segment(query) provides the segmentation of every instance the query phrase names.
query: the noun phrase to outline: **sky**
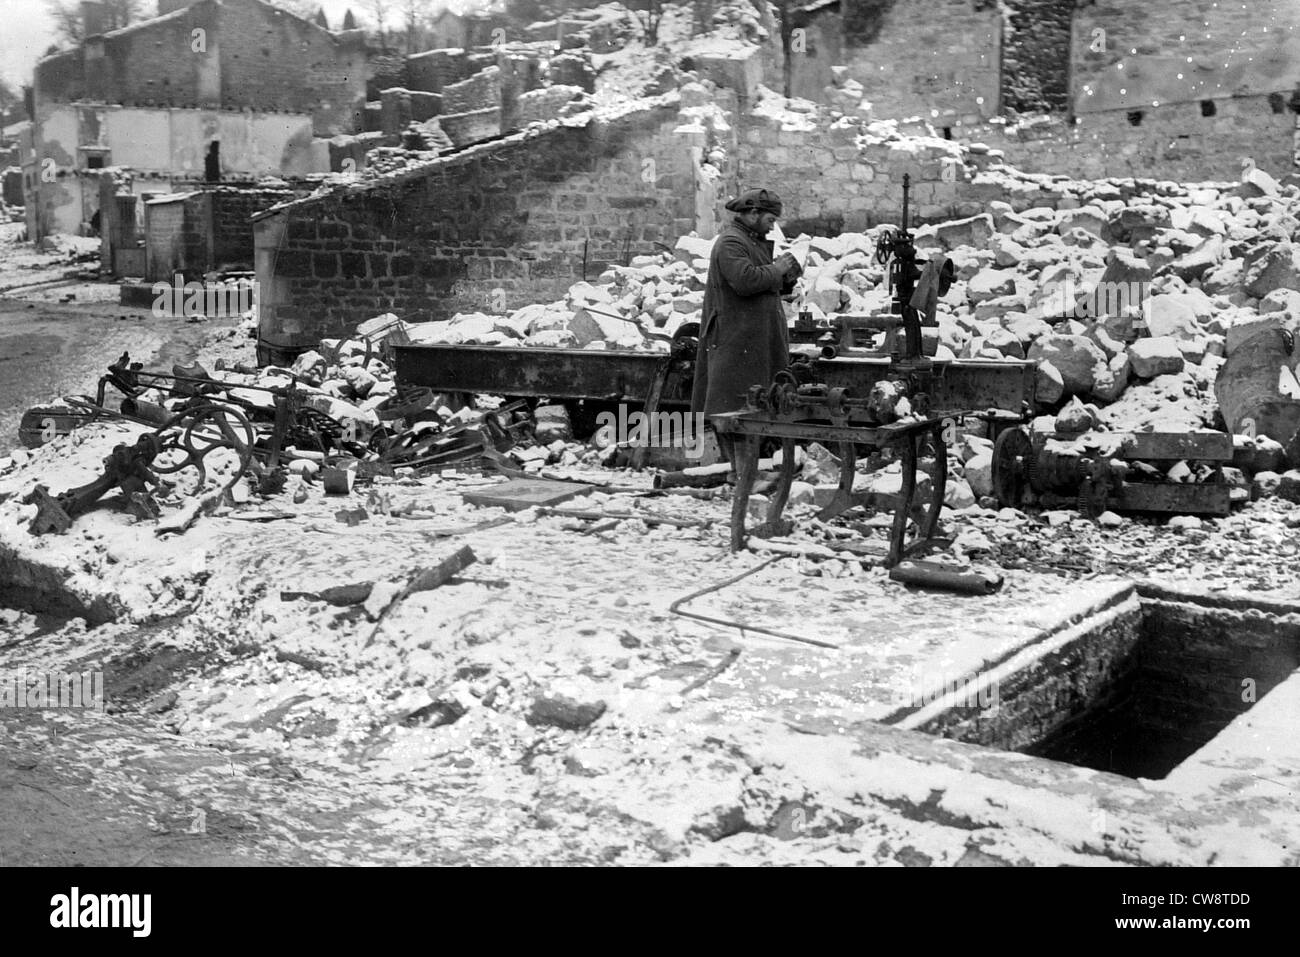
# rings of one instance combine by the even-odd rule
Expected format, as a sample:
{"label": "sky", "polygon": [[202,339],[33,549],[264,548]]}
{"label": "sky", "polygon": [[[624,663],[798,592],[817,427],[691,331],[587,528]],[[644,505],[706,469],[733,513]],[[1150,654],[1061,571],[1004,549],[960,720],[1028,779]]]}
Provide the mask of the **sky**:
{"label": "sky", "polygon": [[[53,19],[49,13],[46,0],[0,0],[0,74],[17,92],[23,83],[29,83],[35,63],[56,40]],[[369,22],[367,11],[369,0],[317,0],[317,5],[323,7],[332,28],[339,29],[346,9],[351,8],[359,21]],[[147,9],[154,10],[156,0],[145,0]],[[390,22],[397,14],[395,9],[389,16]],[[390,0],[389,6],[396,8],[399,4]]]}

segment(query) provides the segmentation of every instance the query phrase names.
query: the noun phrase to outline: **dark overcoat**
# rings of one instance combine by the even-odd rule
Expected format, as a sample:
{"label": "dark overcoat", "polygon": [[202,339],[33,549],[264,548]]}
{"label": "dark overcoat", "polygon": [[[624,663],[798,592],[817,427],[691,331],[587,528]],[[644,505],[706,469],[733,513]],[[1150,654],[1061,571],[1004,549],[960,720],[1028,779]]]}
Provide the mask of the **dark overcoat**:
{"label": "dark overcoat", "polygon": [[701,319],[701,329],[692,397],[692,411],[708,415],[739,410],[744,406],[746,393],[752,385],[769,386],[777,373],[788,366],[788,327],[781,301],[784,277],[779,267],[773,265],[773,246],[739,222],[725,224],[712,249]]}

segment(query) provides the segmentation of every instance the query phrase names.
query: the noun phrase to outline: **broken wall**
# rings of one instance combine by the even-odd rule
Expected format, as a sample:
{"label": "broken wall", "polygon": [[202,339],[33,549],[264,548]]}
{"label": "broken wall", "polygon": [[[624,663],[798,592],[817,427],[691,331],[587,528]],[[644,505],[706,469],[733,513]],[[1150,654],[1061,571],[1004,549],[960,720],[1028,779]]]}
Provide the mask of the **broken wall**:
{"label": "broken wall", "polygon": [[248,188],[225,186],[207,190],[211,203],[212,245],[208,264],[209,268],[252,268],[254,261],[254,232],[252,216],[280,203],[290,201],[295,197],[294,191],[287,188]]}
{"label": "broken wall", "polygon": [[202,0],[186,8],[93,38],[76,48],[42,59],[35,68],[35,105],[90,100],[106,103],[158,107],[193,108],[203,106],[310,114],[317,136],[353,132],[365,97],[366,55],[361,38],[340,37],[261,0]]}
{"label": "broken wall", "polygon": [[461,49],[437,49],[409,56],[406,60],[406,86],[410,89],[440,94],[446,85],[465,79],[469,74],[465,51]]}
{"label": "broken wall", "polygon": [[1002,78],[1001,90],[1002,108],[1009,113],[1050,112],[1066,112],[1070,98],[1070,68],[1073,16],[1077,0],[1003,0],[1008,10],[1003,38],[1001,70]]}
{"label": "broken wall", "polygon": [[[900,0],[841,0],[838,13],[832,10],[818,15],[829,19],[829,30],[843,34],[843,48],[838,63],[847,66],[849,77],[860,82],[877,118],[925,117],[941,127],[998,115],[1000,98],[1003,19],[997,4],[988,0],[930,0],[924,4]],[[825,53],[795,55],[817,59],[820,65],[806,64],[799,69],[815,72],[834,64],[820,62],[836,54],[828,44]],[[838,32],[833,25],[836,19],[840,21]]]}
{"label": "broken wall", "polygon": [[911,175],[909,212],[912,224],[973,215],[986,211],[988,201],[1004,200],[1022,209],[1032,205],[1053,206],[1064,194],[1048,189],[1036,189],[1032,195],[1016,195],[1001,186],[971,180],[980,167],[988,164],[985,157],[966,155],[957,144],[936,138],[859,142],[860,128],[846,122],[827,128],[792,128],[777,118],[751,114],[740,118],[736,190],[761,187],[776,189],[784,203],[783,229],[789,234],[836,235],[844,231],[861,231],[882,223],[898,224],[901,214],[903,174]]}
{"label": "broken wall", "polygon": [[222,177],[301,176],[329,170],[328,142],[314,139],[310,116],[210,110],[173,110],[75,104],[42,104],[34,130],[35,237],[58,231],[76,235],[99,207],[98,170],[90,168],[87,161],[92,154],[108,165],[129,167],[139,172],[154,190],[204,178],[207,147],[217,141]]}
{"label": "broken wall", "polygon": [[571,283],[584,277],[594,278],[610,263],[667,245],[694,227],[694,174],[682,138],[673,132],[680,122],[676,106],[662,103],[580,127],[562,127],[519,133],[398,174],[366,188],[349,188],[283,208],[256,221],[257,271],[261,286],[262,340],[280,349],[314,345],[320,337],[340,334],[365,318],[390,310],[409,318],[446,318],[459,311],[499,311],[562,297]]}
{"label": "broken wall", "polygon": [[1074,109],[1079,115],[1109,111],[1147,110],[1164,105],[1283,91],[1288,95],[1300,86],[1300,4],[1292,0],[1258,0],[1210,3],[1164,2],[1129,3],[1118,0],[1099,0],[1076,11],[1074,37]]}
{"label": "broken wall", "polygon": [[1296,114],[1269,96],[1257,95],[1216,99],[1213,116],[1205,116],[1200,102],[1171,103],[1143,111],[1135,124],[1128,111],[1116,110],[1080,114],[1073,126],[1063,117],[1012,127],[988,127],[962,131],[971,138],[1003,151],[1008,162],[1027,172],[1068,175],[1077,178],[1135,177],[1189,182],[1238,180],[1246,157],[1277,178],[1298,170],[1294,156],[1299,145]]}
{"label": "broken wall", "polygon": [[190,278],[204,270],[210,246],[211,224],[211,205],[208,197],[200,192],[162,196],[148,200],[144,204],[144,226],[146,277],[148,281],[172,281],[176,274],[186,275]]}
{"label": "broken wall", "polygon": [[356,115],[366,99],[366,53],[363,44],[335,36],[317,25],[259,0],[223,0],[219,30],[221,58],[221,104],[228,108],[241,107],[312,115],[314,133],[323,137],[356,131]]}

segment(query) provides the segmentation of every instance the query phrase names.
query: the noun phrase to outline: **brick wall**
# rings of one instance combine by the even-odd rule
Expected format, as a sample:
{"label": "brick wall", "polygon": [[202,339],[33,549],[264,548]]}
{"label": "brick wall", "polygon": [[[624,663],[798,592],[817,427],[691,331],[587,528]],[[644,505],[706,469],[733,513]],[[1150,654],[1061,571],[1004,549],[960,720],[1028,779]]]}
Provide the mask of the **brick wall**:
{"label": "brick wall", "polygon": [[1144,723],[1163,736],[1182,737],[1191,751],[1252,705],[1243,699],[1242,679],[1249,676],[1254,682],[1255,700],[1261,698],[1300,666],[1300,626],[1293,616],[1169,601],[1146,601],[1144,609],[1142,657],[1146,669]]}
{"label": "brick wall", "polygon": [[[1077,628],[1063,633],[1060,639],[1048,638],[1040,656],[1012,674],[998,674],[997,708],[978,707],[979,691],[956,675],[951,679],[968,705],[948,709],[918,727],[923,732],[990,747],[1019,751],[1031,749],[1045,738],[1060,731],[1069,719],[1088,709],[1102,705],[1135,673],[1143,618],[1140,604],[1132,598],[1087,619],[1087,630]],[[991,701],[991,691],[986,691],[986,700]]]}
{"label": "brick wall", "polygon": [[672,132],[681,122],[675,105],[665,102],[600,123],[520,133],[394,176],[363,190],[352,188],[290,206],[257,221],[258,276],[263,286],[262,337],[269,343],[286,348],[309,345],[383,311],[428,318],[561,298],[571,283],[582,278],[585,243],[589,279],[628,254],[653,253],[655,241],[669,245],[693,227],[694,175],[680,137]]}
{"label": "brick wall", "polygon": [[221,187],[210,191],[212,227],[212,265],[229,267],[242,266],[252,268],[254,253],[252,216],[278,203],[289,201],[295,197],[294,190],[275,188],[243,188]]}

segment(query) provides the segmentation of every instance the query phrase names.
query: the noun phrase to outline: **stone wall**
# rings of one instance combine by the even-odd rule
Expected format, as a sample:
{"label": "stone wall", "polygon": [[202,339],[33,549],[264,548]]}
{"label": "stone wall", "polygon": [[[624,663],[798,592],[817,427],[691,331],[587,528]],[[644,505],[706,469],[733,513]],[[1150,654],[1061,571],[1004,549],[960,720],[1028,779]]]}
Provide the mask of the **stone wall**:
{"label": "stone wall", "polygon": [[1069,70],[1073,13],[1077,0],[1005,0],[1008,12],[1002,55],[1002,107],[1007,112],[1065,112],[1069,105]]}
{"label": "stone wall", "polygon": [[534,122],[553,120],[561,115],[566,105],[584,96],[584,91],[577,87],[569,86],[551,86],[526,92],[519,97],[516,105],[515,122],[518,127],[523,128]]}
{"label": "stone wall", "polygon": [[593,279],[610,263],[666,245],[694,227],[694,174],[680,137],[673,132],[680,122],[674,96],[649,107],[599,122],[524,132],[395,174],[363,187],[350,187],[265,214],[256,221],[257,270],[262,286],[262,339],[279,349],[306,346],[386,310],[417,318],[446,318],[458,311],[503,310],[562,297],[570,284],[584,276]]}
{"label": "stone wall", "polygon": [[409,81],[408,58],[396,53],[380,53],[372,52],[368,58],[367,67],[366,100],[371,101],[379,100],[383,90],[398,87],[408,87]]}
{"label": "stone wall", "polygon": [[282,202],[289,201],[296,197],[294,191],[286,188],[253,188],[219,187],[209,191],[211,206],[212,236],[211,265],[218,268],[252,267],[254,260],[253,224],[252,216]]}
{"label": "stone wall", "polygon": [[[939,126],[952,126],[958,121],[971,122],[998,115],[1003,21],[996,4],[985,0],[932,0],[922,4],[909,0],[843,0],[817,17],[829,18],[823,30],[843,34],[843,50],[837,65],[847,65],[849,77],[861,83],[877,117],[927,116]],[[821,66],[807,63],[802,69],[816,72]],[[815,58],[825,60],[828,56],[818,53]]]}
{"label": "stone wall", "polygon": [[791,95],[816,101],[824,101],[824,90],[832,81],[831,67],[845,64],[843,24],[836,7],[809,12],[801,10],[794,13],[790,58]]}
{"label": "stone wall", "polygon": [[221,64],[221,101],[224,106],[292,112],[311,113],[318,137],[355,131],[355,113],[365,99],[366,52],[361,45],[350,43],[311,23],[260,0],[222,0],[219,27]]}
{"label": "stone wall", "polygon": [[181,108],[212,107],[311,114],[316,135],[326,136],[354,131],[365,93],[366,54],[360,38],[342,38],[261,0],[201,0],[189,7],[93,38],[77,48],[42,59],[36,66],[34,82],[37,111],[44,105],[85,100],[102,103]]}
{"label": "stone wall", "polygon": [[[1001,14],[984,0],[950,0],[925,8],[900,0],[844,0],[798,13],[799,46],[792,54],[793,94],[844,108],[832,91],[832,66],[845,65],[845,78],[859,81],[876,120],[919,116],[961,143],[983,143],[1004,152],[1007,161],[1027,171],[1081,177],[1133,177],[1220,181],[1237,178],[1247,157],[1276,177],[1300,170],[1294,159],[1300,148],[1300,1],[1262,0],[1252,4],[1154,0],[1141,4],[1104,0],[1075,7],[1073,0],[1006,0],[1005,49],[999,49]],[[776,89],[780,77],[768,74],[763,82]],[[1047,110],[1030,118],[1015,111]]]}
{"label": "stone wall", "polygon": [[832,127],[799,129],[762,115],[749,115],[741,123],[736,188],[771,187],[781,194],[786,208],[782,227],[790,236],[802,232],[832,236],[844,231],[861,231],[881,223],[899,223],[901,216],[903,174],[911,175],[909,214],[913,224],[981,214],[991,200],[1005,200],[1020,210],[1032,206],[1055,206],[1065,193],[1048,188],[1028,187],[1018,193],[977,176],[989,157],[968,152],[955,143],[934,137],[923,140],[860,138],[862,129],[846,121]]}
{"label": "stone wall", "polygon": [[1074,110],[1079,114],[1117,110],[1147,110],[1165,105],[1282,92],[1288,95],[1300,86],[1300,4],[1292,0],[1235,0],[1129,3],[1124,0],[1099,0],[1076,11],[1073,56]]}
{"label": "stone wall", "polygon": [[448,85],[443,90],[443,99],[444,113],[449,115],[470,112],[491,107],[499,107],[501,100],[501,70],[493,66],[463,81]]}
{"label": "stone wall", "polygon": [[1296,114],[1276,97],[1257,95],[1215,100],[1213,116],[1205,116],[1200,102],[1171,103],[1140,111],[1115,110],[1080,114],[1072,126],[1063,116],[1010,127],[993,126],[962,129],[963,137],[1003,151],[1007,162],[1029,172],[1062,174],[1078,178],[1136,177],[1190,181],[1230,181],[1240,178],[1244,160],[1249,158],[1260,168],[1278,178],[1300,170],[1294,159],[1299,140]]}
{"label": "stone wall", "polygon": [[220,89],[202,81],[202,61],[219,57],[219,53],[210,50],[200,53],[192,49],[192,30],[203,29],[214,46],[218,43],[217,6],[209,1],[154,21],[107,34],[97,41],[93,39],[83,45],[85,76],[84,98],[117,103],[135,103],[162,106],[210,106],[219,104]]}
{"label": "stone wall", "polygon": [[409,89],[440,93],[446,85],[466,78],[469,73],[466,62],[465,50],[460,49],[439,49],[409,56],[406,61],[406,85]]}

